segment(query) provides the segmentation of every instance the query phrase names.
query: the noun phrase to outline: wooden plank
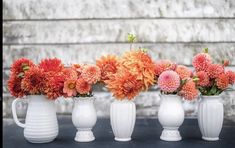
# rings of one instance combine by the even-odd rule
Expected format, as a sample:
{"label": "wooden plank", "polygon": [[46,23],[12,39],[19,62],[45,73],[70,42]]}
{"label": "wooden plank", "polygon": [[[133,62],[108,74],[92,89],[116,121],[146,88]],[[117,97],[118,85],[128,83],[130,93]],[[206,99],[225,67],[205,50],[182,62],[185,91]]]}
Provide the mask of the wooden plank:
{"label": "wooden plank", "polygon": [[34,43],[39,44],[72,43],[101,43],[126,42],[127,34],[129,32],[135,33],[139,39],[138,42],[152,42],[150,43],[159,42],[235,42],[235,19],[166,19],[150,20],[143,19],[139,20],[85,20],[81,21],[77,20],[65,21],[25,21],[3,22],[3,44],[30,44]]}
{"label": "wooden plank", "polygon": [[28,20],[33,19],[78,19],[101,18],[160,18],[164,17],[171,18],[186,18],[184,17],[196,18],[200,17],[201,18],[213,18],[217,17],[222,18],[234,18],[235,10],[235,0],[217,0],[219,1],[211,0],[172,0],[168,1],[164,0],[134,0],[136,1],[128,0],[94,0],[90,1],[80,0],[18,0],[3,0],[3,18],[6,20],[15,20],[24,19]]}
{"label": "wooden plank", "polygon": [[[19,45],[3,46],[3,68],[9,68],[13,61],[21,57],[26,57],[33,60],[34,62],[38,63],[41,59],[45,58],[49,58],[56,57],[61,59],[63,63],[67,65],[71,63],[94,63],[96,59],[104,55],[109,54],[122,55],[122,53],[129,50],[130,46],[129,44],[80,44],[76,45]],[[235,65],[235,43],[197,43],[183,44],[179,43],[175,44],[161,43],[156,44],[134,44],[133,47],[134,48],[144,47],[149,49],[149,53],[154,60],[165,59],[169,59],[176,62],[180,64],[191,65],[191,60],[194,55],[199,52],[203,49],[208,47],[210,53],[216,61],[220,61],[223,59],[228,59],[231,61],[231,65]]]}

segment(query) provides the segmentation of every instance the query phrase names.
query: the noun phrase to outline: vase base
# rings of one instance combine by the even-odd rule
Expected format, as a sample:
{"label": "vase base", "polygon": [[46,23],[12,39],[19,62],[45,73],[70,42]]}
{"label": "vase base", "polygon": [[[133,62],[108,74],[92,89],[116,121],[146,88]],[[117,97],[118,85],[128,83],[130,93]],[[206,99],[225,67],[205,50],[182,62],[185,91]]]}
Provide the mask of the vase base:
{"label": "vase base", "polygon": [[177,128],[176,130],[174,129],[175,130],[169,129],[171,130],[167,129],[164,129],[162,132],[161,136],[160,137],[161,140],[168,141],[178,141],[182,140],[182,137],[181,137],[179,132]]}
{"label": "vase base", "polygon": [[74,139],[75,141],[80,142],[90,142],[95,140],[95,138],[92,131],[90,130],[88,131],[77,131],[76,136]]}
{"label": "vase base", "polygon": [[121,142],[129,141],[132,139],[130,138],[119,138],[115,137],[114,139],[117,141],[123,141]]}
{"label": "vase base", "polygon": [[219,137],[212,138],[210,137],[204,137],[203,135],[202,139],[208,141],[218,141],[219,139]]}

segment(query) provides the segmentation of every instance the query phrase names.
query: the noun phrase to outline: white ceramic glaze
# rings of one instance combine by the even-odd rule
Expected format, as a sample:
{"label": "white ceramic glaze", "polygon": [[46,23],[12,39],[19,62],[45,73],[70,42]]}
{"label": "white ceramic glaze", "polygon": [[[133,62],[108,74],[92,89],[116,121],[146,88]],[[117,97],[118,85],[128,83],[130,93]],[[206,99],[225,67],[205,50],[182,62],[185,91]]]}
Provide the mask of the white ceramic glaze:
{"label": "white ceramic glaze", "polygon": [[198,122],[200,130],[202,135],[202,139],[209,141],[215,141],[219,140],[219,135],[221,131],[223,122],[224,111],[223,104],[222,104],[220,96],[201,96],[201,99],[199,103],[198,110]]}
{"label": "white ceramic glaze", "polygon": [[72,113],[72,121],[74,125],[77,129],[76,135],[74,140],[78,142],[89,142],[95,140],[95,138],[92,131],[93,126],[96,124],[97,118],[96,111],[94,105],[94,97],[81,97],[77,98],[74,98],[74,107]]}
{"label": "white ceramic glaze", "polygon": [[116,141],[130,141],[131,139],[132,132],[133,132],[136,119],[136,108],[135,103],[134,103],[131,101],[126,99],[124,100],[115,100],[115,101],[111,103],[110,113],[110,117],[111,125],[115,138]]}
{"label": "white ceramic glaze", "polygon": [[160,107],[158,113],[158,119],[163,128],[162,135],[161,133],[160,139],[166,141],[179,141],[182,139],[178,130],[178,129],[182,124],[184,120],[184,111],[181,97],[177,95],[160,95],[161,99],[161,102]]}
{"label": "white ceramic glaze", "polygon": [[[58,123],[56,115],[56,110],[55,105],[53,100],[49,100],[43,95],[31,95],[27,96],[27,99],[15,99],[12,104],[12,108],[13,118],[17,125],[23,128],[24,128],[24,136],[29,142],[34,143],[45,143],[53,141],[57,136],[58,134]],[[25,124],[19,122],[16,112],[16,106],[18,101],[27,101],[28,103],[28,107],[26,115]]]}

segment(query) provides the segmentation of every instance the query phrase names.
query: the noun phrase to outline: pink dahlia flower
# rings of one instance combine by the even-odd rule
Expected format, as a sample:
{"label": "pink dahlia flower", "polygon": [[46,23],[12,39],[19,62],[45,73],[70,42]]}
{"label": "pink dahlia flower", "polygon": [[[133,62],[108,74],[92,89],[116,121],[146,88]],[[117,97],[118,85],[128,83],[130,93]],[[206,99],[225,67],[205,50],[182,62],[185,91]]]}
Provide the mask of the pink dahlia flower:
{"label": "pink dahlia flower", "polygon": [[197,55],[193,57],[192,63],[194,67],[196,70],[197,71],[205,71],[212,62],[212,59],[208,53],[201,53],[197,54]]}
{"label": "pink dahlia flower", "polygon": [[179,75],[175,72],[171,70],[166,71],[162,72],[158,79],[158,84],[160,87],[160,88],[162,91],[171,93],[175,91],[179,88],[180,84],[180,79]]}
{"label": "pink dahlia flower", "polygon": [[210,78],[217,78],[220,74],[224,73],[224,69],[223,65],[217,64],[211,64],[208,66],[207,73]]}

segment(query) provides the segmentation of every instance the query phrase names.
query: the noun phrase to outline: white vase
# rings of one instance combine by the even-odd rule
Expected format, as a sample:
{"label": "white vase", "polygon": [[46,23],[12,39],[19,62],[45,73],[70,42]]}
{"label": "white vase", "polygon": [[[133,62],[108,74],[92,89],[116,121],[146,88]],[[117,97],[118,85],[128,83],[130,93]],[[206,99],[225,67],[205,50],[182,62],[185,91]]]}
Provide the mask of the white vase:
{"label": "white vase", "polygon": [[179,141],[182,139],[179,131],[178,130],[178,129],[182,124],[184,120],[184,111],[181,97],[177,95],[160,95],[161,99],[161,102],[160,107],[158,113],[158,119],[163,128],[162,135],[161,133],[160,139],[166,141]]}
{"label": "white vase", "polygon": [[[13,118],[17,125],[23,128],[24,128],[24,136],[29,142],[34,143],[45,143],[53,141],[57,136],[58,134],[58,123],[56,115],[56,108],[53,100],[51,100],[47,99],[44,95],[31,95],[27,96],[27,99],[15,99],[12,104],[12,108]],[[28,107],[26,115],[25,124],[19,122],[16,112],[16,106],[18,101],[24,101],[28,102]]]}
{"label": "white vase", "polygon": [[130,141],[131,139],[132,132],[133,132],[136,119],[136,108],[135,103],[134,103],[131,101],[126,99],[124,100],[115,100],[115,101],[111,103],[110,114],[111,125],[115,138],[116,141]]}
{"label": "white vase", "polygon": [[198,107],[198,122],[200,130],[202,134],[202,139],[209,141],[214,141],[219,140],[219,135],[221,131],[223,122],[224,111],[220,96],[202,96]]}
{"label": "white vase", "polygon": [[76,135],[74,139],[75,141],[80,142],[89,142],[95,140],[95,138],[92,131],[93,126],[96,124],[97,118],[96,111],[94,105],[94,97],[78,97],[74,98],[74,107],[72,113],[72,121],[74,125],[77,129]]}

